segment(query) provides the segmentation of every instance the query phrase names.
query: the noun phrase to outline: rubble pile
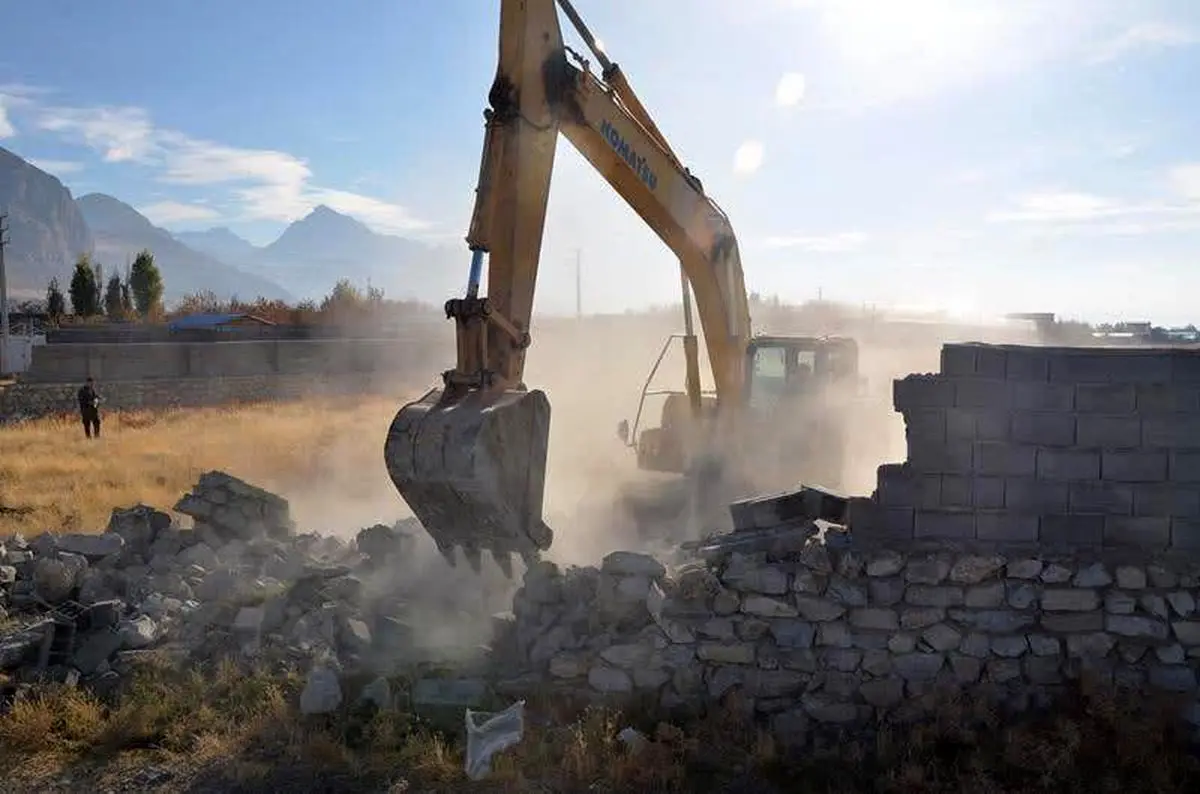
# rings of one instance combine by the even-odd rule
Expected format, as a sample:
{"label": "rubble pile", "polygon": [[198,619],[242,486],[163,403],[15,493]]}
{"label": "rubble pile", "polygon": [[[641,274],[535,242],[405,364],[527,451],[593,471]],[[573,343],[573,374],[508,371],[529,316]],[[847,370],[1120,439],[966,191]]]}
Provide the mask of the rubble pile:
{"label": "rubble pile", "polygon": [[951,551],[945,547],[861,548],[844,532],[834,544],[829,532],[785,553],[733,553],[670,571],[652,557],[626,552],[608,554],[600,567],[561,569],[547,562],[529,569],[495,646],[507,659],[506,686],[512,692],[554,691],[592,698],[633,695],[673,707],[732,700],[770,722],[781,736],[793,739],[815,727],[867,725],[877,718],[919,718],[940,691],[970,689],[1006,708],[1022,709],[1047,703],[1081,672],[1140,691],[1162,690],[1192,706],[1191,717],[1200,724],[1197,673],[1200,669],[1200,565],[1193,559],[1127,553],[1119,559],[1045,556],[1035,552]]}
{"label": "rubble pile", "polygon": [[[446,649],[426,645],[414,627],[423,620],[455,625],[462,592],[472,593],[469,613],[484,607],[478,587],[453,587],[454,572],[431,550],[428,560],[417,553],[420,527],[411,520],[365,528],[350,544],[335,537],[297,533],[286,500],[221,472],[208,472],[174,507],[175,512],[191,518],[194,526],[183,529],[169,513],[144,505],[113,511],[107,530],[99,534],[43,534],[29,541],[17,535],[0,543],[0,603],[5,611],[0,629],[0,672],[17,684],[47,679],[82,683],[101,691],[117,686],[137,655],[153,648],[191,661],[234,655],[249,660],[293,662],[312,667],[317,683],[326,672],[392,674],[400,666],[434,659]],[[491,588],[495,601],[488,615],[507,604],[516,585]],[[490,617],[479,621],[490,629]]]}

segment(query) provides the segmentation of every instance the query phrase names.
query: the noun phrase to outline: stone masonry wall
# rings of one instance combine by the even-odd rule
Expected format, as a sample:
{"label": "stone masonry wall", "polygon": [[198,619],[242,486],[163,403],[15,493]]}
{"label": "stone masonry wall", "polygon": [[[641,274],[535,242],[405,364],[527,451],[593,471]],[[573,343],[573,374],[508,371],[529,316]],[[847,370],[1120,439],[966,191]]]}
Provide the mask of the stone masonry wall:
{"label": "stone masonry wall", "polygon": [[911,375],[894,383],[894,406],[904,416],[908,443],[907,462],[879,467],[875,514],[856,526],[856,533],[892,539],[938,538],[1007,544],[1026,543],[1067,548],[1096,547],[1200,549],[1200,352],[1180,349],[1058,348],[949,344],[943,347],[940,374]]}
{"label": "stone masonry wall", "polygon": [[[310,376],[280,376],[204,378],[101,383],[100,390],[104,400],[102,412],[148,408],[195,407],[237,403],[300,399],[304,397],[395,392],[398,380],[394,375],[369,374],[326,378]],[[77,384],[19,384],[0,389],[0,422],[66,414],[73,415],[78,411],[76,399]]]}
{"label": "stone masonry wall", "polygon": [[624,552],[610,554],[600,567],[561,569],[544,562],[528,571],[497,645],[515,660],[513,691],[559,691],[589,696],[644,695],[667,707],[712,704],[737,691],[743,706],[764,719],[787,741],[800,739],[815,725],[867,724],[873,719],[916,719],[942,691],[967,689],[1018,710],[1045,704],[1083,670],[1119,685],[1178,693],[1184,706],[1193,702],[1200,668],[1200,565],[1195,561],[1149,557],[1136,562],[1037,555],[859,548],[856,543],[813,539],[799,554],[734,556],[715,564],[693,563],[670,573],[652,557]]}

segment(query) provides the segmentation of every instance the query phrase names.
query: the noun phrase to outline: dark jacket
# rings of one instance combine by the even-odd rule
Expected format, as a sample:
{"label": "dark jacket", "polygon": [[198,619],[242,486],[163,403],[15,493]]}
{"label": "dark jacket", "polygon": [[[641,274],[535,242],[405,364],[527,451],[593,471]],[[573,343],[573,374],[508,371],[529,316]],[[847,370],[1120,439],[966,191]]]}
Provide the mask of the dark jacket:
{"label": "dark jacket", "polygon": [[79,389],[77,395],[80,412],[84,414],[98,413],[98,407],[100,400],[98,392],[90,385],[85,385]]}

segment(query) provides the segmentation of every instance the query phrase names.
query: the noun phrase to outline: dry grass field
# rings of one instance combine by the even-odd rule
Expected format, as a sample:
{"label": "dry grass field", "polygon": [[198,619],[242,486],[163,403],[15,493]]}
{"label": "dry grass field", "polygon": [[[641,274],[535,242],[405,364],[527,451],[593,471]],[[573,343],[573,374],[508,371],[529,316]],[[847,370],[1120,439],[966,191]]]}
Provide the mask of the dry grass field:
{"label": "dry grass field", "polygon": [[112,509],[142,502],[168,510],[205,470],[220,469],[266,488],[284,493],[294,501],[301,516],[314,520],[323,493],[337,493],[342,504],[364,500],[384,501],[388,513],[402,513],[403,503],[391,494],[382,458],[383,437],[400,403],[393,399],[367,398],[171,411],[105,414],[100,440],[86,440],[81,424],[74,419],[43,419],[0,430],[0,535],[20,532],[29,537],[45,531],[103,531]]}

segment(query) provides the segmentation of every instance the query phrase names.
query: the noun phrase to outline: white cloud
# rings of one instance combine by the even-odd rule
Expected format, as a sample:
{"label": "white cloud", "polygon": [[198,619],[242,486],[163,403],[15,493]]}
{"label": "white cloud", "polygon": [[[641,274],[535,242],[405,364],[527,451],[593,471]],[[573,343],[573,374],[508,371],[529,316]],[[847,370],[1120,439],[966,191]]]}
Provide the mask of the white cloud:
{"label": "white cloud", "polygon": [[824,235],[792,236],[780,236],[767,238],[764,244],[769,248],[796,248],[813,253],[848,253],[860,249],[867,239],[866,233],[857,232],[843,232]]}
{"label": "white cloud", "polygon": [[105,162],[151,162],[159,152],[155,131],[148,114],[143,109],[127,107],[74,108],[47,107],[38,114],[37,125],[40,129],[57,133],[80,140],[90,148],[100,151]]}
{"label": "white cloud", "polygon": [[1147,22],[1132,26],[1116,37],[1105,41],[1096,47],[1088,60],[1092,63],[1105,63],[1140,50],[1158,50],[1176,47],[1183,47],[1200,43],[1200,37],[1193,31],[1180,27],[1158,22]]}
{"label": "white cloud", "polygon": [[47,159],[28,159],[27,162],[39,169],[45,172],[55,176],[82,171],[84,167],[82,163],[71,161]]}
{"label": "white cloud", "polygon": [[206,206],[167,200],[139,207],[139,212],[157,225],[163,225],[182,222],[214,220],[220,217],[219,213]]}
{"label": "white cloud", "polygon": [[15,135],[16,131],[8,116],[7,107],[7,97],[4,95],[0,95],[0,139],[11,137]]}
{"label": "white cloud", "polygon": [[[313,184],[313,173],[305,160],[277,150],[240,148],[188,136],[181,132],[157,127],[144,109],[129,107],[39,107],[36,125],[99,151],[107,162],[133,162],[156,169],[161,183],[227,189],[237,210],[228,220],[270,220],[290,223],[322,204],[355,217],[382,232],[401,233],[426,229],[430,224],[413,216],[405,207],[365,195]],[[160,211],[159,223],[207,219],[212,210],[168,201],[150,206]]]}
{"label": "white cloud", "polygon": [[803,98],[806,92],[806,80],[803,74],[792,72],[783,74],[777,85],[775,93],[775,104],[780,107],[791,107],[797,105]]}
{"label": "white cloud", "polygon": [[734,155],[734,173],[741,175],[748,175],[760,170],[764,160],[764,148],[761,142],[754,140],[748,140],[739,146]]}
{"label": "white cloud", "polygon": [[1130,209],[1112,200],[1086,193],[1063,191],[1045,191],[1026,195],[1015,201],[1016,208],[992,212],[987,216],[988,222],[1039,222],[1084,221],[1128,213]]}
{"label": "white cloud", "polygon": [[1195,163],[1188,163],[1177,165],[1169,171],[1169,180],[1175,192],[1187,200],[1200,202],[1200,162]]}

